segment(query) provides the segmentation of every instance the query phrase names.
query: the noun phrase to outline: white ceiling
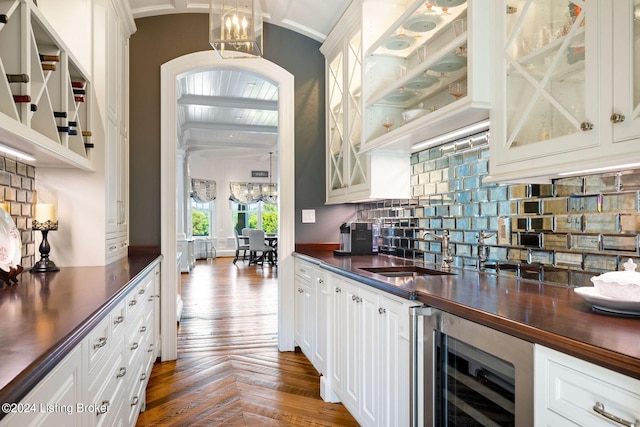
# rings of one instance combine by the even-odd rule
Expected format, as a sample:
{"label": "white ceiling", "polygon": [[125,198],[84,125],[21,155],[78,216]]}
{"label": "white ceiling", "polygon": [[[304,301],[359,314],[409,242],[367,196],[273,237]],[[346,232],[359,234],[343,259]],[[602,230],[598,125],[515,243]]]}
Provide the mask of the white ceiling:
{"label": "white ceiling", "polygon": [[[277,153],[277,87],[260,76],[235,69],[201,70],[183,76],[178,83],[178,132],[180,145],[191,153],[229,157],[251,157],[259,159],[268,158],[268,152]],[[264,21],[292,30],[316,40],[322,43],[351,0],[260,0]],[[208,13],[209,0],[128,0],[135,18],[178,13]]]}
{"label": "white ceiling", "polygon": [[[264,21],[290,29],[316,40],[322,42],[349,4],[351,0],[259,0],[262,8]],[[209,0],[128,0],[135,18],[165,14],[184,13],[208,13]]]}

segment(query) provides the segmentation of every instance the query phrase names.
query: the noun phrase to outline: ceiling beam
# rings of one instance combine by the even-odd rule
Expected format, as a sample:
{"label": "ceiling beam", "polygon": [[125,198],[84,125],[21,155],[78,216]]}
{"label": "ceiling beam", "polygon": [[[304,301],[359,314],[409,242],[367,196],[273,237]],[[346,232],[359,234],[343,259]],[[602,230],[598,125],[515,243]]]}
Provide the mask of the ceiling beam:
{"label": "ceiling beam", "polygon": [[268,111],[277,111],[278,107],[278,101],[265,100],[249,98],[235,97],[207,96],[195,95],[182,95],[178,100],[178,106],[193,106],[212,107],[236,109],[246,109]]}
{"label": "ceiling beam", "polygon": [[224,123],[202,122],[186,122],[181,127],[182,133],[192,130],[220,131],[231,132],[259,133],[272,134],[278,134],[278,126],[267,126],[244,124]]}

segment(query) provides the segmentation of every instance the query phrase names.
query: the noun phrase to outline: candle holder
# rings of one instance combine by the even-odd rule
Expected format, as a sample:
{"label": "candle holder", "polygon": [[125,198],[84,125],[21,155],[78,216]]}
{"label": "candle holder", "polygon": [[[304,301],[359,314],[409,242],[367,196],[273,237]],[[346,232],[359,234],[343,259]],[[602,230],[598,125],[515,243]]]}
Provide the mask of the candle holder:
{"label": "candle holder", "polygon": [[39,250],[41,257],[39,261],[35,263],[31,269],[31,273],[52,272],[59,271],[59,269],[52,260],[49,259],[50,247],[48,240],[48,235],[49,231],[58,230],[58,222],[49,220],[42,222],[33,219],[33,229],[42,231],[42,240],[39,246]]}
{"label": "candle holder", "polygon": [[39,250],[41,257],[39,261],[34,264],[30,271],[33,273],[43,273],[60,271],[54,262],[49,259],[49,255],[51,248],[48,241],[48,233],[58,229],[57,206],[57,193],[44,187],[39,187],[35,195],[36,200],[32,225],[32,230],[40,230],[42,234],[42,240],[39,246]]}

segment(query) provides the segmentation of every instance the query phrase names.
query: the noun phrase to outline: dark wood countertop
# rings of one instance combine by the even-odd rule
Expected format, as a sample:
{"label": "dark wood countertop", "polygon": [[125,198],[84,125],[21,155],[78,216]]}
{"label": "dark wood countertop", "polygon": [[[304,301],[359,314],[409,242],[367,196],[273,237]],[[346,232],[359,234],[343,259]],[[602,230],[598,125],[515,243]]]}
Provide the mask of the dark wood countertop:
{"label": "dark wood countertop", "polygon": [[158,255],[134,255],[104,266],[78,267],[66,267],[55,273],[35,274],[24,272],[18,276],[19,283],[0,289],[0,386],[0,403],[17,402],[79,343],[94,326],[121,300],[138,277],[153,268],[162,257]]}
{"label": "dark wood countertop", "polygon": [[427,276],[418,278],[388,278],[359,269],[368,266],[412,265],[417,264],[436,269],[439,267],[387,255],[346,257],[336,256],[330,251],[303,249],[296,252],[296,256],[321,264],[329,270],[405,298],[409,298],[526,340],[546,346],[635,378],[640,380],[640,318],[622,317],[603,314],[593,311],[591,305],[580,298],[572,289],[528,280],[482,272],[451,268],[452,275]]}

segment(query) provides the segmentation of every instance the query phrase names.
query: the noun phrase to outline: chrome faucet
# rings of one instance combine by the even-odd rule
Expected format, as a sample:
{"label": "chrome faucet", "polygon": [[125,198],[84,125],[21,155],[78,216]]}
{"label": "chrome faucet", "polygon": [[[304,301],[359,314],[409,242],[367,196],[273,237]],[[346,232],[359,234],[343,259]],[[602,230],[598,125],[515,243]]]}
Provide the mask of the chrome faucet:
{"label": "chrome faucet", "polygon": [[489,251],[489,247],[485,243],[485,239],[493,237],[496,233],[488,233],[484,230],[480,230],[477,236],[478,246],[478,268],[480,269],[482,268],[482,264],[488,260]]}
{"label": "chrome faucet", "polygon": [[450,266],[453,261],[453,258],[450,252],[450,248],[449,244],[450,236],[448,230],[443,230],[441,235],[437,235],[435,232],[426,231],[423,236],[423,239],[429,236],[433,237],[436,241],[441,241],[442,249],[442,261],[441,266],[442,270],[447,271],[450,269]]}

